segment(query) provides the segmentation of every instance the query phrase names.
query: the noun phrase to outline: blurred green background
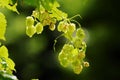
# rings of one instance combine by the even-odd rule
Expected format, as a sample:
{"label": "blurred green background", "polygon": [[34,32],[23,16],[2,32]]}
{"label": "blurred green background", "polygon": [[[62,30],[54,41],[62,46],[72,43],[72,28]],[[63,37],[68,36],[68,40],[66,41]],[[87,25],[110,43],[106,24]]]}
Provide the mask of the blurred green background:
{"label": "blurred green background", "polygon": [[13,73],[21,80],[29,80],[33,78],[38,78],[41,80],[120,80],[120,55],[119,57],[120,51],[120,1],[114,0],[58,0],[58,1],[61,5],[60,9],[69,14],[69,18],[79,13],[82,17],[82,19],[78,18],[75,18],[82,26],[85,29],[87,37],[86,39],[87,43],[86,60],[90,62],[90,66],[89,68],[85,68],[80,75],[76,75],[71,71],[65,68],[61,67],[57,59],[58,53],[62,47],[65,42],[64,38],[62,38],[58,39],[58,43],[56,45],[57,52],[55,53],[54,54],[53,47],[54,40],[59,34],[61,34],[56,31],[53,32],[48,30],[47,26],[41,35],[35,35],[31,38],[27,37],[25,33],[25,17],[31,14],[34,9],[34,7],[20,3],[18,7],[18,11],[20,12],[20,15],[19,15],[8,10],[1,10],[4,12],[7,19],[8,26],[7,27],[6,37],[7,41],[4,44],[8,47],[9,51],[10,59],[11,57],[16,64],[15,68],[17,72]]}

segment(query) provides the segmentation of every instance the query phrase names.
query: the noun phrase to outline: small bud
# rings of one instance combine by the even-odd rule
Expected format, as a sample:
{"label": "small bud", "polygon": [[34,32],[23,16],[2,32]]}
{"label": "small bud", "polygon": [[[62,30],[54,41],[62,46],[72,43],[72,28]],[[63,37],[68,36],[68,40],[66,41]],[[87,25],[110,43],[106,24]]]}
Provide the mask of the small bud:
{"label": "small bud", "polygon": [[52,31],[56,30],[55,29],[55,23],[54,25],[53,23],[49,25],[49,29]]}
{"label": "small bud", "polygon": [[89,63],[87,62],[85,62],[83,63],[84,67],[89,67]]}
{"label": "small bud", "polygon": [[36,19],[39,15],[37,11],[33,11],[32,13],[32,17],[33,15]]}

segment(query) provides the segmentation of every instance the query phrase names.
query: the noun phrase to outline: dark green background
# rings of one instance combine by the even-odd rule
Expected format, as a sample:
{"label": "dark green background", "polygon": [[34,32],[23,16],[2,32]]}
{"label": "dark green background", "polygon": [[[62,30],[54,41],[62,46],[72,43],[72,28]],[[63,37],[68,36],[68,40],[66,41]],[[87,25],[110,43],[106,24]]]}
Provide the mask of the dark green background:
{"label": "dark green background", "polygon": [[[8,19],[8,24],[6,36],[7,41],[5,43],[9,50],[10,57],[13,59],[16,64],[15,68],[17,72],[13,73],[21,80],[29,80],[33,78],[38,78],[41,80],[120,80],[120,55],[119,57],[120,51],[120,1],[118,0],[57,0],[61,3],[61,7],[60,9],[69,14],[69,17],[79,14],[82,16],[82,19],[78,18],[76,18],[77,21],[81,23],[82,27],[85,29],[87,36],[86,40],[87,42],[86,60],[90,62],[90,66],[89,68],[85,68],[81,74],[79,75],[74,74],[72,71],[65,68],[61,67],[57,59],[58,53],[58,52],[54,53],[53,50],[53,45],[55,37],[56,37],[60,34],[56,31],[53,32],[48,30],[47,26],[41,35],[35,35],[31,38],[27,37],[25,33],[25,17],[29,15],[31,15],[32,10],[35,8],[31,6],[21,2],[18,7],[18,11],[20,12],[20,16],[15,13],[8,11],[4,11],[6,15],[7,21]],[[57,51],[61,51],[60,50],[65,42],[64,38],[60,38],[57,43],[56,46]]]}

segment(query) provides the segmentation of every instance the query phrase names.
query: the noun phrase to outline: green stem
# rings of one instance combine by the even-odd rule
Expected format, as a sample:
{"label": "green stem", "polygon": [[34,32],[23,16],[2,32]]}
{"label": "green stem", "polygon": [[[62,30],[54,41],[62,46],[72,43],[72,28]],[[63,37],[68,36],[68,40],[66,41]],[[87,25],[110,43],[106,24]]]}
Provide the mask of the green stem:
{"label": "green stem", "polygon": [[78,14],[74,16],[68,19],[70,19],[70,20],[76,17],[79,17],[81,19],[83,18],[79,15],[81,14]]}
{"label": "green stem", "polygon": [[56,51],[55,46],[57,42],[57,38],[58,39],[64,35],[65,34],[62,34],[60,35],[56,38],[55,38],[53,46],[54,52]]}
{"label": "green stem", "polygon": [[80,28],[81,28],[81,26],[79,22],[75,20],[70,20],[77,23]]}

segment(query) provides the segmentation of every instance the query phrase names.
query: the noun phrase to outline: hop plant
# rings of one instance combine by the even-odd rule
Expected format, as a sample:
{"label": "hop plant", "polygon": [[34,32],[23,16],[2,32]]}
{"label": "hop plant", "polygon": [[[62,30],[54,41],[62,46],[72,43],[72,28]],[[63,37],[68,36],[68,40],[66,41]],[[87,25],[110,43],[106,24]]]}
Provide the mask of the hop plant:
{"label": "hop plant", "polygon": [[71,67],[76,74],[80,74],[83,68],[83,66],[86,67],[90,66],[89,65],[89,63],[88,62],[84,62],[85,55],[84,51],[79,50],[81,49],[75,48],[74,47],[72,44],[65,44],[62,49],[58,56],[58,58],[60,62],[60,64],[64,67]]}
{"label": "hop plant", "polygon": [[62,66],[63,65],[65,67],[70,66],[68,65],[72,62],[69,62],[72,60],[70,60],[72,56],[71,52],[72,52],[73,49],[74,51],[74,47],[72,45],[66,44],[63,46],[63,48],[60,53],[58,57],[59,60]]}
{"label": "hop plant", "polygon": [[[60,63],[63,67],[71,67],[72,70],[73,68],[74,73],[79,74],[80,74],[83,69],[83,67],[88,67],[89,65],[89,63],[84,61],[86,48],[86,44],[84,40],[85,36],[84,30],[81,28],[77,28],[75,23],[71,21],[75,21],[70,19],[73,19],[71,18],[66,18],[68,17],[67,14],[58,9],[59,5],[57,2],[51,3],[51,6],[47,7],[44,6],[47,4],[42,2],[44,1],[40,0],[41,4],[39,8],[33,11],[31,16],[28,16],[26,19],[26,34],[30,37],[32,37],[35,33],[40,34],[43,32],[43,28],[45,27],[49,27],[50,30],[53,31],[56,29],[57,26],[57,31],[62,33],[62,37],[63,35],[67,40],[67,41],[63,46],[63,47],[59,53],[58,58],[58,59]],[[58,25],[55,24],[58,22]],[[53,7],[52,5],[53,3]]]}

